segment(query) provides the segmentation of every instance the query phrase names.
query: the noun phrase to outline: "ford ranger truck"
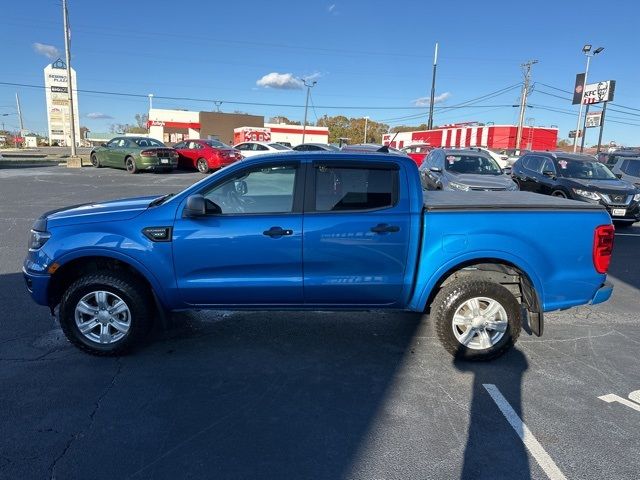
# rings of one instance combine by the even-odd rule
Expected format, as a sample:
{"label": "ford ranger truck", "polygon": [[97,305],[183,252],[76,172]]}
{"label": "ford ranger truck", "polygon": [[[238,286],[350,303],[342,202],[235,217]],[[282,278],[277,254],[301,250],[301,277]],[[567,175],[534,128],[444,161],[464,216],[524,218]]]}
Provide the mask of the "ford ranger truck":
{"label": "ford ranger truck", "polygon": [[36,302],[56,312],[65,335],[75,346],[95,355],[120,355],[142,340],[154,321],[164,318],[167,312],[190,309],[319,310],[365,311],[385,309],[429,313],[444,348],[460,359],[487,360],[503,354],[515,343],[524,324],[538,337],[543,332],[543,313],[607,301],[613,288],[605,281],[613,246],[614,230],[608,213],[599,205],[521,192],[423,192],[416,164],[409,158],[381,153],[293,152],[247,159],[227,167],[176,194],[85,204],[45,213],[34,223],[23,268],[27,288]]}

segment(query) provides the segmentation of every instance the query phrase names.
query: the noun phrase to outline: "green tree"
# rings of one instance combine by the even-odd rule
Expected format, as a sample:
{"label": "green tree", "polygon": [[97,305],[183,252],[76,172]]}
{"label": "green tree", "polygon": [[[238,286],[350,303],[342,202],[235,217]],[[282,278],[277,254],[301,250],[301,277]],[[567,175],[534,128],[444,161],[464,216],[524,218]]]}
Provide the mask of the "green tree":
{"label": "green tree", "polygon": [[[330,117],[325,116],[317,120],[316,126],[329,127],[329,143],[338,143],[340,138],[347,138],[349,143],[353,144],[362,143],[381,143],[383,134],[388,132],[389,128],[387,124],[381,123],[371,120],[366,121],[364,117],[358,118],[348,118],[342,115]],[[367,125],[367,139],[364,138],[365,122]]]}
{"label": "green tree", "polygon": [[567,139],[560,139],[559,141],[558,139],[557,146],[559,148],[567,148],[573,145],[573,142]]}

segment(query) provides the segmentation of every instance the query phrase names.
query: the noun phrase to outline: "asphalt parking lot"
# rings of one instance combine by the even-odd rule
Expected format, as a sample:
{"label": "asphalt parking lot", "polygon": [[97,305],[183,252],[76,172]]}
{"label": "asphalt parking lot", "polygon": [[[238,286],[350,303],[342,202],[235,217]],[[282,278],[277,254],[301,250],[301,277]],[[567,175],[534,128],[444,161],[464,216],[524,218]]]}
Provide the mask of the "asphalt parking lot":
{"label": "asphalt parking lot", "polygon": [[640,391],[640,370],[638,315],[640,280],[640,225],[619,232],[609,279],[617,286],[611,302],[547,315],[544,337],[536,338],[523,333],[516,349],[498,360],[484,365],[455,362],[440,346],[427,316],[392,313],[310,313],[204,312],[175,315],[170,330],[154,332],[147,345],[125,358],[93,358],[70,346],[46,308],[35,305],[25,290],[20,272],[29,229],[34,219],[46,210],[89,201],[176,191],[203,177],[196,173],[127,175],[123,170],[46,168],[0,169],[0,428],[0,478],[137,478],[454,479],[627,479],[640,477],[640,403]]}

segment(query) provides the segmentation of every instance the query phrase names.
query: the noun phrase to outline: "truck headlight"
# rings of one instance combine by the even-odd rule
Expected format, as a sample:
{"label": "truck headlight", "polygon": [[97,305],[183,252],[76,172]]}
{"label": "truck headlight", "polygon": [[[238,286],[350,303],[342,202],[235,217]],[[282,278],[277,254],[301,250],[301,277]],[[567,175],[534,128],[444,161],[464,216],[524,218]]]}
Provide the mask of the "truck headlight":
{"label": "truck headlight", "polygon": [[634,201],[640,201],[640,193],[636,194],[635,194],[633,198]]}
{"label": "truck headlight", "polygon": [[28,244],[28,248],[33,251],[39,249],[48,241],[51,236],[50,232],[37,231],[32,229],[30,233]]}
{"label": "truck headlight", "polygon": [[590,191],[579,189],[573,189],[574,193],[578,195],[579,196],[592,200],[600,200],[601,197],[598,193]]}
{"label": "truck headlight", "polygon": [[465,191],[469,191],[470,187],[466,185],[461,184],[454,182],[449,182],[448,186],[452,189],[455,190]]}

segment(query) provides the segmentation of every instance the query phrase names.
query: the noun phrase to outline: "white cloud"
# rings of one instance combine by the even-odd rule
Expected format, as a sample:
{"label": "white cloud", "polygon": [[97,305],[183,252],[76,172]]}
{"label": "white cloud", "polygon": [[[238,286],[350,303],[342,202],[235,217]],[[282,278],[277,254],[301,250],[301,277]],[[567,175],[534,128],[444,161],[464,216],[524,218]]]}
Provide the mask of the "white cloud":
{"label": "white cloud", "polygon": [[329,13],[333,13],[335,11],[336,5],[337,4],[331,4],[330,6],[329,4],[328,11]]}
{"label": "white cloud", "polygon": [[111,116],[110,115],[99,112],[93,112],[86,114],[86,118],[94,120],[103,119],[111,119],[115,118]]}
{"label": "white cloud", "polygon": [[[445,92],[435,96],[434,99],[434,104],[441,103],[445,101],[451,97],[451,92]],[[421,97],[412,101],[415,106],[428,106],[430,103],[430,97]]]}
{"label": "white cloud", "polygon": [[290,90],[303,88],[303,82],[290,73],[282,73],[272,72],[264,76],[255,82],[259,87]]}
{"label": "white cloud", "polygon": [[50,59],[55,59],[59,57],[60,53],[58,49],[54,46],[36,42],[33,44],[33,48],[36,53],[43,55]]}

